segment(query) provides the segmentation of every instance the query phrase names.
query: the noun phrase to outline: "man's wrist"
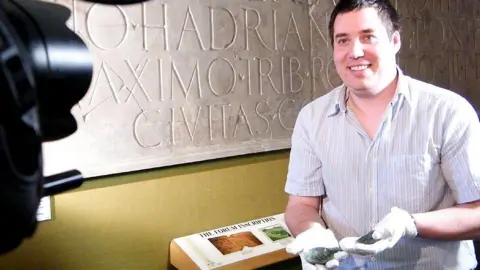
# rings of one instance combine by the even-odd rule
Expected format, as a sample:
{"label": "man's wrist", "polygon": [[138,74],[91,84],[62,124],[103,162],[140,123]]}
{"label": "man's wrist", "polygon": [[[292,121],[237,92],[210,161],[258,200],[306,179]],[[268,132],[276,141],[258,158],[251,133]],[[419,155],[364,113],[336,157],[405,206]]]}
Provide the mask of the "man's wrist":
{"label": "man's wrist", "polygon": [[412,237],[417,237],[418,235],[418,229],[416,220],[416,215],[414,214],[409,214],[411,219],[410,225],[409,225],[407,229],[407,233]]}

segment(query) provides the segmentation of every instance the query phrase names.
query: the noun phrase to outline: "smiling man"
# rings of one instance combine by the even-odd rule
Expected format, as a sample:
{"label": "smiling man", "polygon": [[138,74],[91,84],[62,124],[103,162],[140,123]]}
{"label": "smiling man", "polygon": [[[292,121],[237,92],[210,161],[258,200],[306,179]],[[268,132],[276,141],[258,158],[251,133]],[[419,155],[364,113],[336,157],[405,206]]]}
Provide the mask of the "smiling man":
{"label": "smiling man", "polygon": [[[336,69],[344,84],[305,106],[300,112],[293,132],[290,161],[285,189],[290,196],[285,212],[286,223],[296,238],[287,248],[289,253],[300,254],[304,269],[340,268],[345,269],[474,269],[477,264],[472,239],[480,237],[480,125],[475,111],[468,101],[456,93],[418,80],[405,75],[396,63],[396,57],[401,47],[399,16],[393,6],[386,0],[339,0],[330,18],[330,32]],[[316,247],[337,251],[326,264],[308,263],[305,257]],[[373,235],[369,242],[357,242],[359,237],[373,230]]]}

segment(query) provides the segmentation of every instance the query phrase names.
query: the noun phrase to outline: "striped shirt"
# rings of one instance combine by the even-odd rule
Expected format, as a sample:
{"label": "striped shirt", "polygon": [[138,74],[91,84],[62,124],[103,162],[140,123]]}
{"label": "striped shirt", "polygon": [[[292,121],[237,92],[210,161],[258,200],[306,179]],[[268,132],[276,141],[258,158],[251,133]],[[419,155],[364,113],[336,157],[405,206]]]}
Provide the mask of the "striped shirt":
{"label": "striped shirt", "polygon": [[[470,103],[458,94],[412,78],[406,75],[398,68],[399,78],[395,95],[385,113],[383,121],[374,139],[370,139],[345,103],[346,87],[342,85],[306,105],[299,113],[292,136],[292,146],[285,190],[288,194],[303,196],[327,196],[323,206],[323,217],[338,239],[351,236],[360,236],[366,233],[395,206],[406,210],[411,213],[429,212],[480,199],[480,125],[477,115]],[[398,269],[473,269],[477,263],[472,241],[442,241],[404,237],[392,248],[381,253],[370,259],[351,257],[342,262],[340,269],[385,269],[394,267]]]}

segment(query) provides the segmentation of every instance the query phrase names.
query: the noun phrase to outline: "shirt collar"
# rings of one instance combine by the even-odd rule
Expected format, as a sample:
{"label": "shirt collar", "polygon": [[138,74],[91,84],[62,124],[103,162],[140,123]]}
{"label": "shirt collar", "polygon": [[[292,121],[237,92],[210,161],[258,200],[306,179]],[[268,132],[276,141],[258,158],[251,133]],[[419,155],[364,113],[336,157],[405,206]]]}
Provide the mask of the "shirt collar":
{"label": "shirt collar", "polygon": [[333,98],[334,102],[328,112],[328,117],[333,116],[339,113],[340,111],[345,113],[346,111],[347,92],[347,88],[344,83],[337,88],[337,91],[334,92],[334,96]]}
{"label": "shirt collar", "polygon": [[411,105],[412,99],[412,98],[409,85],[407,76],[404,75],[401,69],[397,66],[398,78],[396,91],[391,103],[393,105],[403,98]]}
{"label": "shirt collar", "polygon": [[[398,79],[397,84],[396,91],[392,100],[391,103],[392,106],[403,99],[405,99],[411,105],[411,95],[407,79],[398,65],[397,67],[397,73]],[[334,100],[333,106],[330,107],[328,115],[330,117],[342,112],[346,113],[347,109],[346,102],[348,100],[347,89],[346,85],[342,83],[335,92],[333,100]]]}

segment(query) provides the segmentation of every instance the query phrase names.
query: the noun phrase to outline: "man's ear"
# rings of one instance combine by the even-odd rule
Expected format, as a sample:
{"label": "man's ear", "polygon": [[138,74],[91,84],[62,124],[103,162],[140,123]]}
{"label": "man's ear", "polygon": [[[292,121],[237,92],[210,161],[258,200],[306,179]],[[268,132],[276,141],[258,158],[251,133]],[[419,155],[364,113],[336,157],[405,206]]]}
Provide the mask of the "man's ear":
{"label": "man's ear", "polygon": [[392,35],[392,40],[394,47],[395,53],[398,53],[400,51],[401,45],[401,37],[399,31],[395,31]]}

